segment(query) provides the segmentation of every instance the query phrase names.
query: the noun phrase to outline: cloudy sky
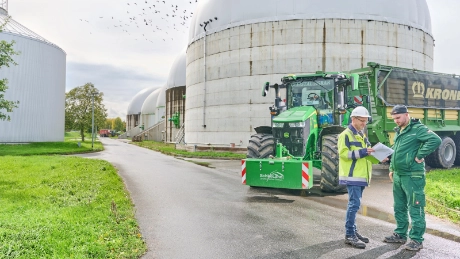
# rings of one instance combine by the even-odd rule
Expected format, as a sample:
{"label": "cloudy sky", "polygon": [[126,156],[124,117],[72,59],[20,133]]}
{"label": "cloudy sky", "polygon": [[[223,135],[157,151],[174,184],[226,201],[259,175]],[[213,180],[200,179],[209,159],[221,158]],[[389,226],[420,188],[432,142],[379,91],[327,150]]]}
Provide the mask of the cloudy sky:
{"label": "cloudy sky", "polygon": [[93,83],[100,91],[104,92],[104,101],[109,117],[120,117],[125,120],[128,106],[134,95],[144,88],[155,86],[162,86],[166,83],[171,65],[179,52],[186,48],[188,37],[188,28],[193,11],[197,4],[196,0],[167,0],[163,1],[149,0],[72,0],[8,0],[8,12],[11,17],[34,32],[63,49],[67,55],[66,91],[89,82]]}
{"label": "cloudy sky", "polygon": [[[89,82],[93,83],[100,91],[104,92],[104,98],[109,117],[120,117],[125,121],[127,109],[132,97],[142,89],[153,86],[162,86],[166,83],[171,65],[179,52],[186,48],[188,37],[188,26],[197,4],[196,0],[126,0],[21,0],[8,0],[8,12],[12,18],[46,39],[62,48],[67,54],[67,66],[66,91]],[[435,52],[434,71],[460,74],[460,55],[457,49],[460,42],[460,34],[456,28],[460,21],[458,13],[460,9],[460,0],[427,0],[431,15],[433,35],[435,39]]]}

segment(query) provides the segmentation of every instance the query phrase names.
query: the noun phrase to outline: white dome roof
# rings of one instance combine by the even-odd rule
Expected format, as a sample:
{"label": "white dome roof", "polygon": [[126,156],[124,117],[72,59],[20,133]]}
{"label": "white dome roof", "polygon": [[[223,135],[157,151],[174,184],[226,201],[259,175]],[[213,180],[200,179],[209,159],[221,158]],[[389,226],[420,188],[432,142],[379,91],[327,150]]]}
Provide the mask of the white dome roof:
{"label": "white dome roof", "polygon": [[346,19],[371,20],[387,22],[405,25],[420,29],[431,35],[431,20],[429,11],[426,0],[351,0],[347,1],[329,0],[286,0],[282,1],[276,0],[235,0],[231,1],[227,0],[203,0],[198,3],[196,12],[191,21],[189,35],[189,44],[204,36],[204,28],[200,26],[205,21],[214,20],[205,27],[208,33],[215,32],[242,25],[249,24],[272,21],[292,20],[301,19]]}
{"label": "white dome roof", "polygon": [[135,95],[128,106],[127,115],[139,114],[140,113],[144,102],[147,97],[154,91],[160,88],[161,87],[155,86],[157,87],[150,87],[142,90]]}
{"label": "white dome roof", "polygon": [[148,96],[144,101],[141,110],[141,114],[155,114],[157,101],[159,95],[162,88],[164,87],[160,88],[159,88],[152,92]]}
{"label": "white dome roof", "polygon": [[156,108],[158,108],[165,107],[166,103],[166,91],[167,87],[165,84],[160,90],[157,100],[156,104]]}
{"label": "white dome roof", "polygon": [[166,85],[167,89],[175,87],[184,86],[186,85],[186,49],[184,49],[176,58],[173,63],[172,67],[171,67],[167,83]]}

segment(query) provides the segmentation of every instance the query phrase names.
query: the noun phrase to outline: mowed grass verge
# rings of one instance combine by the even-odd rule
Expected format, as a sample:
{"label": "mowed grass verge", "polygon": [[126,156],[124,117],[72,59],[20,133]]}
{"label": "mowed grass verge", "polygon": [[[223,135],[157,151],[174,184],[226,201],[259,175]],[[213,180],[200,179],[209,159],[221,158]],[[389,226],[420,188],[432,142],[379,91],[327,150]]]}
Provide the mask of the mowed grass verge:
{"label": "mowed grass verge", "polygon": [[134,217],[133,205],[121,179],[112,165],[105,161],[75,157],[53,156],[2,156],[0,160],[0,258],[138,258],[147,250]]}
{"label": "mowed grass verge", "polygon": [[425,187],[427,203],[426,210],[428,213],[438,217],[450,219],[453,222],[459,224],[460,222],[460,168],[452,168],[454,169],[433,170],[426,174],[426,189]]}
{"label": "mowed grass verge", "polygon": [[152,141],[143,141],[141,142],[130,142],[133,144],[142,147],[157,151],[167,155],[191,158],[199,158],[222,159],[232,159],[237,160],[246,158],[246,154],[237,153],[225,151],[201,151],[191,152],[184,150],[175,149],[175,144]]}

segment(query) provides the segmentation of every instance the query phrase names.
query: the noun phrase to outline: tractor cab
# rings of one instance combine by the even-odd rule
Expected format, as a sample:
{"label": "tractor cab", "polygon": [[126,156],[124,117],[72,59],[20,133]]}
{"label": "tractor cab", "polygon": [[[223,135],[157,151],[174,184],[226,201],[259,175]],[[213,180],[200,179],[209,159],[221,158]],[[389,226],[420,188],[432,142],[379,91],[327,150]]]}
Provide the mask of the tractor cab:
{"label": "tractor cab", "polygon": [[331,125],[346,125],[349,121],[342,115],[346,113],[347,106],[346,101],[348,98],[346,88],[357,89],[357,83],[356,76],[352,75],[346,75],[342,73],[331,73],[317,72],[316,74],[308,75],[300,75],[298,76],[292,75],[282,78],[282,82],[286,85],[287,103],[287,108],[290,109],[295,107],[310,106],[316,109],[318,117],[318,123],[320,127],[325,127]]}

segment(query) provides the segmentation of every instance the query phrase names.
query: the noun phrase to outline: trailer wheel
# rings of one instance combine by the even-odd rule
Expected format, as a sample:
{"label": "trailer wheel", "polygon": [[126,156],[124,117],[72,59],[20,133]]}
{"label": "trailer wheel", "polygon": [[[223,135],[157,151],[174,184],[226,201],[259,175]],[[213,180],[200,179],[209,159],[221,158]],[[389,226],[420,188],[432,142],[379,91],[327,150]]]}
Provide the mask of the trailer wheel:
{"label": "trailer wheel", "polygon": [[442,137],[442,141],[439,147],[431,154],[425,158],[427,164],[432,167],[437,168],[447,168],[445,169],[452,167],[456,158],[456,146],[453,140],[449,137]]}
{"label": "trailer wheel", "polygon": [[330,134],[332,135],[327,135],[322,138],[322,166],[320,186],[321,190],[327,192],[347,192],[347,189],[345,185],[339,185],[339,179],[338,172],[339,168],[338,164],[339,160],[338,149],[337,145],[338,139],[338,134]]}
{"label": "trailer wheel", "polygon": [[247,158],[267,158],[271,155],[274,155],[274,139],[272,134],[261,133],[257,133],[257,134],[252,135],[247,148]]}
{"label": "trailer wheel", "polygon": [[454,163],[456,165],[460,165],[460,134],[455,134],[457,135],[452,136],[452,138],[454,141],[456,148],[456,157]]}

